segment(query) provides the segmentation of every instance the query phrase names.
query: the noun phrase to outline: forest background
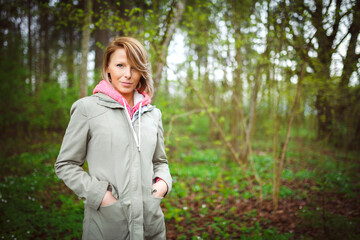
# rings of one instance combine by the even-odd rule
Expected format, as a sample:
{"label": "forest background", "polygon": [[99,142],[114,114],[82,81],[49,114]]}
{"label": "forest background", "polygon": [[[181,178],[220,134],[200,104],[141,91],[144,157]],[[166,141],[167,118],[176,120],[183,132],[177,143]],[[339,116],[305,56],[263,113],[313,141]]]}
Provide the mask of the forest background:
{"label": "forest background", "polygon": [[79,239],[82,231],[83,203],[55,175],[53,168],[68,121],[71,104],[79,98],[91,94],[93,88],[101,79],[100,71],[104,49],[115,36],[133,36],[144,44],[150,55],[156,92],[152,102],[162,110],[168,159],[174,182],[174,191],[162,201],[167,227],[167,239],[355,239],[360,237],[359,170],[360,126],[360,1],[352,0],[254,0],[158,0],[111,1],[89,0],[0,0],[0,92],[1,156],[0,201],[0,234],[2,239]]}

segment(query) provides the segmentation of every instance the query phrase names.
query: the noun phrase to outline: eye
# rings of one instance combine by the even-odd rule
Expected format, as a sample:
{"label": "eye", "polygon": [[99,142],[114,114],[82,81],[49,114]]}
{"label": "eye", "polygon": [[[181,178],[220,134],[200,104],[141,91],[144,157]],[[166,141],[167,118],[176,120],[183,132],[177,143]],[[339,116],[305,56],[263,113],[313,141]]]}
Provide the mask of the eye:
{"label": "eye", "polygon": [[121,64],[117,64],[116,66],[120,67],[121,68],[125,65]]}

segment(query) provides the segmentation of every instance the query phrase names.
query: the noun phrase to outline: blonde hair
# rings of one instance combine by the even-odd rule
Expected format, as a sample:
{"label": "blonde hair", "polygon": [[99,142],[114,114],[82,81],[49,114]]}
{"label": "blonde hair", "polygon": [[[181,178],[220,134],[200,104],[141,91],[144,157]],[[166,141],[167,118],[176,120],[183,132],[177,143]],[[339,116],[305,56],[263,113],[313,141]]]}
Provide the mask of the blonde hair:
{"label": "blonde hair", "polygon": [[137,40],[131,37],[120,37],[113,40],[108,46],[104,54],[102,70],[102,78],[109,82],[109,78],[107,73],[107,69],[109,65],[111,55],[118,49],[125,49],[127,57],[132,67],[141,73],[141,77],[139,82],[136,88],[141,92],[145,91],[150,97],[153,95],[153,81],[151,71],[151,67],[148,56],[147,52],[142,44]]}

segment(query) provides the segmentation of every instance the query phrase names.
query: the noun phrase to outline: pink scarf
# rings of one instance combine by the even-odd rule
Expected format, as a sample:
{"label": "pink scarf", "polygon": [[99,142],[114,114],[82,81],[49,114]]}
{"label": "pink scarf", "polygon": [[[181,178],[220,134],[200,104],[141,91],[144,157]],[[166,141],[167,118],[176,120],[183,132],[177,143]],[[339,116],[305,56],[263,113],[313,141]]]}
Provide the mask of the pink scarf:
{"label": "pink scarf", "polygon": [[[93,94],[100,92],[101,92],[107,95],[113,99],[118,102],[126,108],[131,118],[139,108],[141,102],[142,107],[150,103],[151,99],[149,95],[148,95],[144,92],[140,93],[137,89],[136,91],[137,91],[145,97],[140,101],[139,102],[138,101],[132,109],[126,100],[119,92],[114,89],[112,85],[105,80],[103,80],[93,89]],[[126,105],[125,107],[124,105],[124,101]]]}

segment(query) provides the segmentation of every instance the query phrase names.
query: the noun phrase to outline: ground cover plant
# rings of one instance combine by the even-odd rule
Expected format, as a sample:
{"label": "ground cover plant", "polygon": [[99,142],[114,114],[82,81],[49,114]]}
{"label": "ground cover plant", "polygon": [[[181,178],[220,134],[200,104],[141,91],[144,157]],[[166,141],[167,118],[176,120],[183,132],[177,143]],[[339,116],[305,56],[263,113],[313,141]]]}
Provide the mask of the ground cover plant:
{"label": "ground cover plant", "polygon": [[[248,185],[237,165],[227,159],[220,149],[191,149],[169,162],[174,180],[174,187],[172,193],[162,201],[167,227],[167,239],[357,239],[360,235],[360,206],[358,197],[360,188],[358,176],[359,167],[356,162],[356,153],[346,155],[312,144],[302,147],[309,153],[299,152],[294,146],[289,150],[288,166],[283,174],[279,206],[275,212],[272,208],[271,196],[272,162],[271,153],[255,150],[255,162],[263,181],[264,201],[260,204],[249,190]],[[83,204],[55,175],[53,166],[59,150],[59,143],[44,142],[32,145],[26,144],[24,153],[1,157],[0,207],[1,213],[1,239],[79,239],[82,231]]]}
{"label": "ground cover plant", "polygon": [[359,239],[359,225],[360,95],[360,24],[360,1],[349,0],[321,1],[192,0],[102,1],[98,0],[64,1],[28,1],[2,1],[0,9],[0,112],[0,239],[80,239],[84,204],[55,176],[53,168],[69,118],[69,111],[73,102],[85,95],[91,95],[94,87],[101,79],[103,55],[107,44],[119,36],[131,36],[143,43],[149,55],[154,83],[154,94],[152,101],[162,112],[166,149],[174,182],[173,192],[162,201],[169,239]]}

